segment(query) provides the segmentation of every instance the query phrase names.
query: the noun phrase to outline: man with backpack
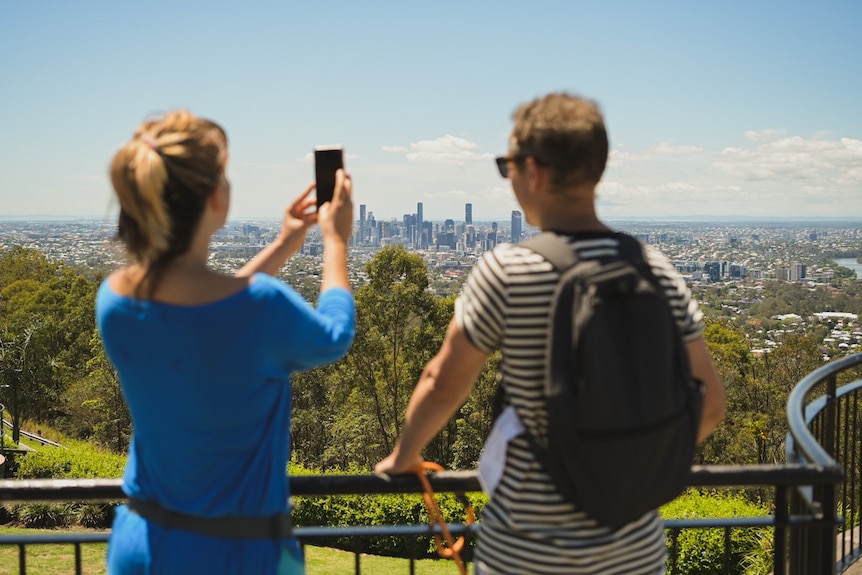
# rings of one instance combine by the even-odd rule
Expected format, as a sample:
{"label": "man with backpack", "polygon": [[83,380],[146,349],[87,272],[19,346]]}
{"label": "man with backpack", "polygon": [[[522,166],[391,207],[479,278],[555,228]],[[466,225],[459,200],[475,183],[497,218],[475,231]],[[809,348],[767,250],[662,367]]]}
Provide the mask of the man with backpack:
{"label": "man with backpack", "polygon": [[406,473],[422,462],[421,452],[466,399],[488,355],[500,348],[501,410],[483,451],[479,475],[491,498],[483,513],[475,560],[476,574],[557,574],[652,575],[665,572],[666,550],[663,525],[655,508],[684,489],[694,444],[704,440],[724,416],[725,393],[702,336],[702,315],[685,284],[665,256],[608,227],[597,218],[594,196],[608,158],[608,140],[602,116],[595,103],[567,93],[553,93],[517,108],[507,155],[496,159],[501,176],[508,178],[528,223],[543,230],[543,238],[502,245],[484,255],[468,277],[440,351],[426,367],[410,401],[402,434],[392,454],[377,465],[377,473]]}

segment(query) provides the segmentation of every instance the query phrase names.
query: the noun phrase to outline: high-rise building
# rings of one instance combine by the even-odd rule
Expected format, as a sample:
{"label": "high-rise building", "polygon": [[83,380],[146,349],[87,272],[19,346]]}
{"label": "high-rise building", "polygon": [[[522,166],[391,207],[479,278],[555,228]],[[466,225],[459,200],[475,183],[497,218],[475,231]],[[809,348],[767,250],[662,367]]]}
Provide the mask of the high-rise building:
{"label": "high-rise building", "polygon": [[465,224],[468,225],[472,225],[473,222],[472,217],[472,204],[468,202],[465,206]]}
{"label": "high-rise building", "polygon": [[709,261],[704,264],[703,270],[706,275],[711,282],[716,282],[720,281],[721,277],[721,266],[720,262],[716,261]]}
{"label": "high-rise building", "polygon": [[366,204],[360,204],[359,225],[359,243],[364,244],[368,236],[367,224],[366,217]]}
{"label": "high-rise building", "polygon": [[417,248],[421,249],[428,246],[428,242],[425,240],[424,229],[423,206],[422,202],[417,202],[416,222],[417,230],[419,230],[419,235]]}
{"label": "high-rise building", "polygon": [[806,266],[801,263],[795,262],[791,264],[789,272],[789,281],[799,281],[806,278]]}
{"label": "high-rise building", "polygon": [[405,244],[411,248],[417,247],[417,239],[418,233],[416,223],[417,218],[416,214],[404,214],[400,234],[403,237]]}
{"label": "high-rise building", "polygon": [[522,235],[522,213],[517,210],[513,210],[511,214],[511,239],[512,243],[516,243],[520,242]]}

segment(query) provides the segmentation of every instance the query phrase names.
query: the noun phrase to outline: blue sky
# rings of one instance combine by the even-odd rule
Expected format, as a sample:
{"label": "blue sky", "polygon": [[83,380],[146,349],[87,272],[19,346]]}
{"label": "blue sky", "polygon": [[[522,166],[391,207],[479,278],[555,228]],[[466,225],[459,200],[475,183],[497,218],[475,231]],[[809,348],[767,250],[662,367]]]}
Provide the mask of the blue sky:
{"label": "blue sky", "polygon": [[515,106],[550,91],[565,90],[597,99],[605,113],[613,153],[599,192],[599,214],[607,218],[690,216],[862,216],[862,2],[855,0],[721,2],[609,0],[604,2],[560,1],[313,2],[275,1],[13,1],[0,2],[0,216],[115,216],[106,167],[112,155],[148,115],[180,107],[222,123],[230,138],[233,219],[280,216],[286,204],[314,178],[309,154],[315,144],[343,143],[357,198],[379,219],[399,218],[423,202],[425,219],[463,218],[463,205],[471,201],[475,220],[506,219],[516,206],[507,182],[496,174],[491,158],[504,152]]}

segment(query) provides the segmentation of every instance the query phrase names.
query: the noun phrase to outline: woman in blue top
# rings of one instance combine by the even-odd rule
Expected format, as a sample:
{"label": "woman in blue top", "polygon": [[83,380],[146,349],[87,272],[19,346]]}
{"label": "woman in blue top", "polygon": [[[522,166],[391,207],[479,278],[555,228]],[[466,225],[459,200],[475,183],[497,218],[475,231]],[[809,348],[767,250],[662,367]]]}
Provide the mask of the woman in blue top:
{"label": "woman in blue top", "polygon": [[[226,175],[227,137],[217,124],[180,110],[142,124],[115,156],[109,171],[120,206],[118,236],[129,252],[131,264],[111,274],[101,285],[97,300],[97,322],[108,356],[116,368],[135,429],[123,483],[130,503],[117,509],[108,550],[108,571],[112,574],[175,574],[208,573],[291,574],[304,572],[299,547],[290,532],[286,467],[289,456],[291,372],[335,361],[345,354],[354,336],[354,304],[347,273],[347,246],[352,228],[352,179],[339,169],[333,198],[314,212],[313,184],[287,207],[279,236],[231,278],[207,267],[211,236],[226,223],[231,191]],[[322,290],[316,309],[275,276],[288,257],[300,248],[310,225],[319,224],[324,244]]]}

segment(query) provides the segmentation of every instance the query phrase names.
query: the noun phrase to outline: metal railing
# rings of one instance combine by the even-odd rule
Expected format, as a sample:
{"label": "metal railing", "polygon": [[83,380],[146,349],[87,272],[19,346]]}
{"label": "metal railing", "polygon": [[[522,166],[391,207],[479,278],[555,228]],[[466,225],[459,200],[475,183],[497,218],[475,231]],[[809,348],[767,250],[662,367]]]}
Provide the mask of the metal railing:
{"label": "metal railing", "polygon": [[[736,572],[739,550],[732,548],[734,530],[773,528],[772,554],[774,575],[833,575],[844,570],[860,556],[859,523],[862,519],[859,464],[862,445],[862,407],[857,396],[862,386],[860,380],[837,388],[838,375],[862,365],[862,353],[829,364],[807,376],[794,389],[788,401],[788,463],[782,465],[694,466],[689,486],[700,488],[767,488],[773,497],[773,515],[762,517],[675,519],[665,521],[670,549],[668,565],[670,575],[680,573],[679,537],[686,530],[720,529],[724,539],[722,573]],[[125,499],[118,480],[0,480],[0,501],[116,501]],[[296,497],[368,494],[421,493],[421,483],[413,476],[386,478],[370,475],[291,476],[291,493]],[[362,573],[361,551],[364,540],[392,536],[414,538],[440,532],[428,525],[396,525],[388,526],[298,526],[294,533],[304,545],[339,537],[354,540],[354,573]],[[90,533],[59,533],[47,535],[7,535],[0,537],[0,546],[18,546],[19,575],[27,574],[26,547],[45,544],[68,544],[74,547],[76,573],[81,573],[81,545],[107,542],[110,532]],[[436,493],[481,491],[476,472],[470,471],[434,473],[429,480]],[[452,525],[452,533],[474,537],[481,526]],[[824,394],[805,406],[807,398],[818,393],[821,386],[825,386]],[[837,544],[838,526],[846,524],[841,544]],[[414,573],[416,555],[409,558],[409,573]]]}
{"label": "metal railing", "polygon": [[[862,549],[859,526],[862,515],[862,493],[860,489],[860,464],[862,460],[862,407],[860,403],[862,352],[832,362],[816,370],[801,380],[791,392],[787,405],[789,432],[787,442],[787,462],[823,467],[824,472],[843,471],[840,481],[835,484],[812,485],[794,491],[791,503],[792,508],[824,517],[824,525],[806,527],[797,531],[791,542],[791,562],[806,565],[809,572],[816,573],[815,566],[820,566],[824,573],[842,572],[859,559]],[[836,531],[825,524],[825,519],[835,514],[841,521],[841,535],[836,544]],[[849,381],[838,388],[839,377]],[[827,545],[831,542],[835,546],[830,550]],[[831,571],[824,570],[831,564]]]}
{"label": "metal railing", "polygon": [[[738,551],[732,548],[731,533],[737,529],[759,529],[771,526],[774,530],[773,555],[776,575],[827,575],[835,572],[835,561],[831,563],[831,571],[777,558],[789,557],[788,542],[800,538],[799,530],[825,529],[835,533],[836,518],[824,513],[793,512],[790,505],[796,490],[834,486],[841,478],[840,471],[807,464],[736,466],[696,466],[693,470],[690,486],[708,488],[751,487],[771,488],[774,494],[775,514],[765,517],[674,519],[666,521],[669,543],[669,575],[679,574],[678,539],[683,530],[720,529],[724,533],[723,573],[734,573]],[[0,501],[115,501],[124,499],[119,480],[1,480],[0,485]],[[297,497],[362,494],[421,493],[421,485],[415,477],[406,476],[387,479],[371,475],[334,476],[333,475],[291,477],[291,492]],[[336,537],[354,540],[354,573],[361,573],[361,553],[364,540],[382,537],[416,537],[439,532],[426,525],[392,526],[348,526],[344,527],[300,526],[295,529],[296,536],[305,544]],[[77,573],[81,573],[80,567],[81,545],[107,542],[109,532],[79,534],[20,535],[0,537],[0,546],[17,545],[19,549],[19,574],[26,575],[26,546],[45,544],[68,544],[74,547]],[[431,484],[436,493],[480,491],[476,472],[442,472],[431,475]],[[478,527],[466,528],[462,525],[452,525],[452,533],[475,536]],[[835,537],[831,541],[819,540],[824,547],[823,554],[834,553]],[[409,572],[414,573],[414,557],[410,557]]]}

